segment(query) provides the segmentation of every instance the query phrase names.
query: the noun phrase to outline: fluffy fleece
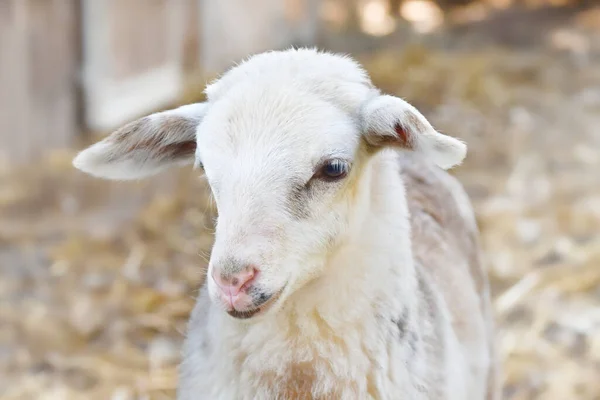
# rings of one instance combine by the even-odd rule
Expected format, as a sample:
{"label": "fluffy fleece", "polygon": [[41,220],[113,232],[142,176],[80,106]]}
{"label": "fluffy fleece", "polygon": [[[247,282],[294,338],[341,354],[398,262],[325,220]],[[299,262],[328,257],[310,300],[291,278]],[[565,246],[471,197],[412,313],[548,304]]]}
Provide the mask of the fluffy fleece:
{"label": "fluffy fleece", "polygon": [[[488,283],[480,260],[477,229],[470,204],[460,184],[443,170],[461,163],[467,147],[456,139],[440,134],[414,107],[399,98],[383,95],[373,86],[364,70],[350,58],[306,49],[259,54],[238,65],[207,88],[207,103],[152,115],[127,126],[79,155],[75,165],[86,172],[111,179],[135,179],[158,172],[168,166],[195,163],[203,166],[216,200],[219,216],[206,286],[202,288],[189,324],[180,375],[178,399],[496,399],[498,395]],[[233,259],[259,266],[260,276],[255,285],[264,294],[280,293],[268,308],[249,319],[235,319],[224,311],[212,273],[240,271]],[[342,160],[350,167],[347,178],[328,184],[312,175],[322,159]]]}

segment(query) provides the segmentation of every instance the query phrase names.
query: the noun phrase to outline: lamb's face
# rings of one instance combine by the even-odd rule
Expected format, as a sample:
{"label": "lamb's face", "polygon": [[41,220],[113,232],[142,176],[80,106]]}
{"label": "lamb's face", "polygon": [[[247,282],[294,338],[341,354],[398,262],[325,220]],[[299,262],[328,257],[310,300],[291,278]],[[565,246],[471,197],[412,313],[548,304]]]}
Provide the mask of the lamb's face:
{"label": "lamb's face", "polygon": [[218,211],[215,242],[209,265],[207,284],[212,300],[235,318],[248,318],[283,304],[288,296],[321,273],[328,253],[343,236],[349,205],[348,197],[343,195],[357,168],[357,154],[361,137],[358,128],[349,116],[331,104],[305,93],[288,91],[284,88],[257,88],[215,103],[198,130],[197,162],[201,163],[211,187]]}
{"label": "lamb's face", "polygon": [[95,176],[119,180],[144,178],[171,167],[195,163],[203,166],[217,204],[219,215],[214,246],[209,266],[208,287],[213,301],[235,318],[248,318],[283,304],[289,296],[312,279],[316,279],[323,273],[327,257],[348,232],[350,217],[359,214],[354,203],[357,194],[369,190],[359,185],[358,177],[364,166],[363,142],[371,148],[386,146],[418,152],[441,167],[448,168],[460,163],[466,154],[466,146],[456,139],[438,133],[416,109],[401,99],[380,94],[372,88],[364,71],[349,58],[307,50],[289,50],[258,55],[233,69],[207,90],[209,101],[154,114],[125,125],[107,138],[80,153],[73,162],[76,167]]}

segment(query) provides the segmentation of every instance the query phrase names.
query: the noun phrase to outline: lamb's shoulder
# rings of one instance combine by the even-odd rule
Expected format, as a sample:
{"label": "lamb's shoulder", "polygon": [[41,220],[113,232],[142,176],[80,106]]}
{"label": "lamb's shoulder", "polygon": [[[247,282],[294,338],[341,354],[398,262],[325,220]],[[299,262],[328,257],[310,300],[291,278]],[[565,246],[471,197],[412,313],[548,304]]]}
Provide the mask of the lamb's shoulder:
{"label": "lamb's shoulder", "polygon": [[405,183],[410,217],[414,258],[421,271],[421,276],[438,296],[449,317],[453,331],[459,343],[465,359],[472,370],[477,369],[486,373],[490,368],[488,386],[495,386],[494,368],[489,366],[495,355],[492,331],[492,314],[487,274],[481,259],[477,226],[472,206],[461,184],[450,174],[416,157],[406,155],[400,159],[402,177]]}
{"label": "lamb's shoulder", "polygon": [[[442,274],[452,277],[461,272],[467,273],[466,281],[462,281],[463,290],[466,286],[482,296],[487,290],[487,276],[480,259],[480,252],[478,240],[478,231],[473,210],[467,195],[459,182],[450,174],[416,157],[403,156],[400,160],[402,177],[405,182],[412,232],[413,251],[417,260],[435,276]],[[436,255],[442,262],[436,262]]]}

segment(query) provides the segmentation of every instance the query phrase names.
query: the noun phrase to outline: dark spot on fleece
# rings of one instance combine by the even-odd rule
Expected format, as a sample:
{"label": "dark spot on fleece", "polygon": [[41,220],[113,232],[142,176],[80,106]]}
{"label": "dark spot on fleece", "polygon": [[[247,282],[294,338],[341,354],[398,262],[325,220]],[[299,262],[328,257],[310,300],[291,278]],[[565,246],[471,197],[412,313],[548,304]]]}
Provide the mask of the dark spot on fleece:
{"label": "dark spot on fleece", "polygon": [[261,287],[254,286],[252,287],[251,287],[248,293],[252,298],[253,300],[253,304],[256,308],[260,306],[267,302],[272,296],[272,294],[267,293],[260,288]]}
{"label": "dark spot on fleece", "polygon": [[200,349],[203,354],[207,354],[210,347],[211,347],[210,344],[209,340],[206,336],[202,336],[200,339],[200,346],[199,344]]}
{"label": "dark spot on fleece", "polygon": [[418,336],[417,335],[415,332],[410,332],[409,336],[408,337],[408,344],[411,350],[411,354],[412,356],[416,355],[417,351]]}
{"label": "dark spot on fleece", "polygon": [[409,312],[408,308],[404,308],[404,309],[399,317],[395,319],[392,319],[392,322],[397,326],[398,330],[398,335],[399,340],[403,340],[408,332],[408,322]]}

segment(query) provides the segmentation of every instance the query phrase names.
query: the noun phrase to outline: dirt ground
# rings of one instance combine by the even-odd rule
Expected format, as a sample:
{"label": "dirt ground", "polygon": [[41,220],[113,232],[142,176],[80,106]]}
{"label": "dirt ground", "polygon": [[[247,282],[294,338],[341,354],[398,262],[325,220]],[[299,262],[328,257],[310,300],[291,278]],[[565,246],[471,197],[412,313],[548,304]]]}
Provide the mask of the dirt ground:
{"label": "dirt ground", "polygon": [[[467,189],[475,205],[493,289],[504,376],[504,398],[512,400],[539,399],[600,399],[600,8],[544,18],[545,24],[535,26],[535,20],[478,24],[450,29],[439,36],[359,56],[379,86],[408,100],[420,108],[439,130],[468,141],[470,152],[466,163],[455,171]],[[105,183],[75,172],[69,163],[74,152],[55,153],[39,164],[0,175],[0,399],[107,399],[120,400],[173,398],[180,345],[212,242],[211,229],[215,215],[202,180],[189,171],[174,172],[145,183]],[[485,36],[492,26],[500,27],[501,34]],[[513,35],[530,38],[514,44]]]}

